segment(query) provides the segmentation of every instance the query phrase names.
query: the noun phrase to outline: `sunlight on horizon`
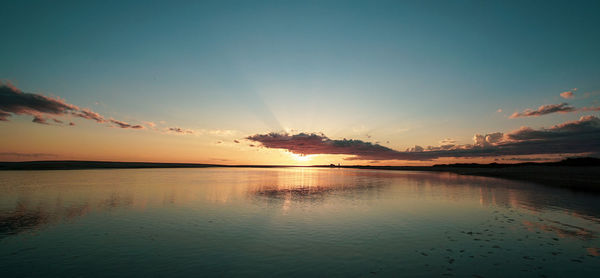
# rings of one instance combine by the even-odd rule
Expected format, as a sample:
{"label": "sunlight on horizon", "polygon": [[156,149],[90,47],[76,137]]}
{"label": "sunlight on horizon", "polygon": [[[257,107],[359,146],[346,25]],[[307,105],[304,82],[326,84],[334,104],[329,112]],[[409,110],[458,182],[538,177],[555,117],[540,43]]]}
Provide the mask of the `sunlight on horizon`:
{"label": "sunlight on horizon", "polygon": [[317,156],[318,155],[304,155],[292,153],[290,152],[289,154],[294,160],[298,162],[305,163],[312,161],[313,158]]}

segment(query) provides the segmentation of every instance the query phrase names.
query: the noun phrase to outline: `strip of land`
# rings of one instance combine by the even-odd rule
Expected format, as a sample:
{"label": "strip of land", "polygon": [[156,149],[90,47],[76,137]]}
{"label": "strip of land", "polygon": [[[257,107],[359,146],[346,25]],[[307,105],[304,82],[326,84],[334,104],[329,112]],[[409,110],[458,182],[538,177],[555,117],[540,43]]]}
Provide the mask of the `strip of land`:
{"label": "strip of land", "polygon": [[534,165],[513,166],[492,168],[482,167],[457,167],[449,165],[447,166],[419,167],[386,167],[350,166],[346,168],[372,169],[391,170],[439,171],[440,172],[449,172],[464,175],[468,175],[494,177],[531,182],[550,186],[566,188],[574,190],[600,193],[600,166],[556,166]]}
{"label": "strip of land", "polygon": [[[317,165],[310,167],[322,167],[364,169],[392,170],[427,171],[450,172],[465,175],[471,175],[504,178],[532,182],[546,185],[600,193],[600,158],[573,158],[556,162],[538,163],[500,164],[495,163],[487,164],[451,164],[428,166],[369,166],[355,165],[351,166]],[[28,162],[0,162],[0,170],[67,170],[90,169],[121,169],[144,168],[196,168],[219,167],[271,168],[280,167],[302,167],[297,166],[251,165],[230,165],[208,164],[180,163],[121,162],[97,161],[30,161]]]}
{"label": "strip of land", "polygon": [[501,164],[497,163],[483,164],[466,163],[458,164],[443,164],[431,166],[347,166],[347,168],[394,170],[405,170],[428,171],[450,172],[463,175],[484,176],[526,181],[550,186],[566,188],[574,190],[600,193],[600,159],[591,157],[584,157],[580,158],[568,158],[560,161],[539,163],[530,162],[511,164]]}

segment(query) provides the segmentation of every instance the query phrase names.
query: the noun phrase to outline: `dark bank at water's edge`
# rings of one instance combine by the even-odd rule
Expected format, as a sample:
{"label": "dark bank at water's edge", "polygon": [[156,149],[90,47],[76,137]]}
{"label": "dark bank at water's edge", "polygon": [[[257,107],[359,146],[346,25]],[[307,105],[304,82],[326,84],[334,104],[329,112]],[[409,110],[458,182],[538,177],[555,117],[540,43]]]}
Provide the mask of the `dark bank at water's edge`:
{"label": "dark bank at water's edge", "polygon": [[493,177],[527,181],[545,185],[565,188],[582,191],[595,192],[600,193],[600,159],[596,158],[586,157],[584,158],[570,158],[556,162],[535,163],[531,162],[512,164],[500,164],[496,163],[486,164],[443,164],[431,166],[340,166],[347,168],[391,170],[406,170],[450,172],[463,175],[469,175]]}

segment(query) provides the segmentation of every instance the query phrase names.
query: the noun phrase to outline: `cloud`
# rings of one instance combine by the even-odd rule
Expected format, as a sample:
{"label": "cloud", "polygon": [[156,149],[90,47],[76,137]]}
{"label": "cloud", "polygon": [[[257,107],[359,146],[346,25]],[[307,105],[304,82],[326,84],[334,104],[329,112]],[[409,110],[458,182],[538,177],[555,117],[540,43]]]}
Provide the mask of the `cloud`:
{"label": "cloud", "polygon": [[258,142],[263,146],[267,148],[285,149],[293,153],[302,155],[321,154],[329,154],[352,155],[366,159],[380,160],[383,159],[395,159],[400,154],[404,154],[408,157],[412,156],[412,152],[399,152],[383,146],[360,140],[345,139],[341,140],[333,140],[327,137],[323,134],[310,133],[301,133],[293,135],[285,133],[270,133],[266,134],[258,134],[246,137],[247,140]]}
{"label": "cloud", "polygon": [[201,133],[208,134],[216,136],[230,136],[236,133],[236,131],[234,130],[223,130],[219,129],[207,130],[202,129],[204,130],[200,130]]}
{"label": "cloud", "polygon": [[12,116],[11,115],[10,113],[0,110],[0,121],[8,121],[8,117]]}
{"label": "cloud", "polygon": [[11,157],[30,158],[50,157],[55,157],[58,156],[54,154],[42,153],[27,153],[9,152],[0,152],[0,157]]}
{"label": "cloud", "polygon": [[562,103],[558,104],[542,105],[536,110],[527,109],[522,112],[516,112],[511,115],[510,118],[531,117],[536,117],[548,114],[555,113],[565,113],[578,111],[575,107],[571,106],[567,103]]}
{"label": "cloud", "polygon": [[424,148],[418,145],[416,145],[413,147],[408,148],[407,147],[406,152],[423,152],[424,150]]}
{"label": "cloud", "polygon": [[34,116],[33,122],[47,124],[44,115],[51,115],[60,116],[64,115],[75,114],[81,110],[78,106],[66,103],[63,99],[49,97],[37,94],[27,93],[21,91],[15,87],[9,84],[0,84],[0,117],[3,121],[7,121],[12,114],[21,115],[29,115]]}
{"label": "cloud", "polygon": [[502,140],[503,136],[503,133],[499,132],[494,132],[496,133],[486,134],[484,137],[484,145],[492,145],[498,143]]}
{"label": "cloud", "polygon": [[510,157],[508,158],[503,158],[500,160],[507,161],[512,161],[527,162],[546,161],[550,161],[557,160],[557,158],[555,157]]}
{"label": "cloud", "polygon": [[[594,111],[600,111],[600,106],[596,106],[577,108],[571,106],[567,103],[556,104],[544,105],[540,106],[537,110],[527,109],[521,112],[516,112],[511,115],[510,118],[535,117],[536,117],[548,114],[557,113],[583,112]],[[566,93],[565,91],[561,96]]]}
{"label": "cloud", "polygon": [[508,139],[517,141],[538,140],[546,140],[564,137],[580,136],[588,134],[600,133],[600,119],[591,115],[589,116],[583,116],[578,120],[559,124],[546,129],[535,130],[528,127],[523,127],[506,135]]}
{"label": "cloud", "polygon": [[192,130],[180,128],[178,127],[172,127],[167,129],[169,130],[167,131],[178,133],[182,133],[193,134],[194,132]]}
{"label": "cloud", "polygon": [[574,98],[574,92],[572,91],[567,91],[560,93],[560,96],[565,99],[570,99]]}
{"label": "cloud", "polygon": [[142,123],[149,127],[153,129],[156,127],[156,123],[149,121],[142,121]]}
{"label": "cloud", "polygon": [[597,107],[585,107],[578,109],[581,111],[600,111],[600,106],[595,106]]}
{"label": "cloud", "polygon": [[[121,128],[143,129],[144,127],[140,125],[134,125],[114,119],[106,120],[104,116],[87,108],[81,108],[75,105],[67,103],[64,99],[50,97],[38,94],[23,92],[10,84],[0,84],[0,121],[8,121],[8,118],[14,115],[28,115],[33,116],[32,122],[40,124],[48,124],[50,119],[55,123],[62,125],[63,121],[54,117],[67,117],[72,116],[95,121],[98,123],[111,123]],[[69,122],[70,127],[75,123]]]}
{"label": "cloud", "polygon": [[46,124],[46,125],[48,124],[47,119],[43,117],[40,115],[34,115],[34,120],[33,118],[32,122],[42,124]]}
{"label": "cloud", "polygon": [[535,130],[527,126],[505,134],[498,132],[483,135],[475,134],[473,144],[457,145],[445,148],[441,146],[423,148],[419,145],[404,151],[398,151],[376,144],[359,140],[346,139],[338,140],[331,139],[323,134],[311,133],[302,133],[296,134],[278,133],[258,134],[246,137],[245,139],[259,143],[262,147],[286,150],[296,154],[305,155],[317,154],[350,155],[349,160],[417,160],[424,161],[447,157],[492,157],[510,155],[526,155],[591,153],[596,154],[600,153],[600,119],[594,116],[585,116],[576,121],[567,122],[545,129]]}
{"label": "cloud", "polygon": [[86,108],[84,108],[74,114],[77,116],[86,119],[93,120],[99,123],[103,123],[106,122],[106,121],[103,116]]}
{"label": "cloud", "polygon": [[457,142],[453,139],[449,138],[446,138],[440,141],[440,145],[445,145],[454,144]]}
{"label": "cloud", "polygon": [[121,121],[113,119],[110,119],[109,121],[114,124],[118,127],[123,128],[141,129],[144,129],[144,127],[140,125],[132,125],[128,123]]}

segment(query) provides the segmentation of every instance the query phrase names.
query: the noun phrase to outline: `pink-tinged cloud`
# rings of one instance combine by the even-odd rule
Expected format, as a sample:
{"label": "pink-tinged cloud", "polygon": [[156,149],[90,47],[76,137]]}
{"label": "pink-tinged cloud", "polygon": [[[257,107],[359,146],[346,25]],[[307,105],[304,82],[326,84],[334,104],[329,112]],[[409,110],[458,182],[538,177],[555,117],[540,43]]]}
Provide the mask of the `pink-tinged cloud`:
{"label": "pink-tinged cloud", "polygon": [[506,134],[506,136],[509,140],[518,141],[525,141],[540,140],[544,141],[564,137],[579,137],[591,135],[595,138],[600,131],[600,119],[592,115],[581,117],[579,120],[566,122],[544,129],[535,130],[529,127],[522,127],[519,129]]}
{"label": "pink-tinged cloud", "polygon": [[155,128],[156,127],[156,123],[149,121],[142,121],[142,123],[151,128]]}
{"label": "pink-tinged cloud", "polygon": [[144,129],[144,127],[140,125],[134,125],[121,121],[113,119],[110,119],[109,121],[114,124],[118,127],[123,128],[142,129]]}
{"label": "pink-tinged cloud", "polygon": [[0,110],[0,121],[8,121],[8,117],[12,116],[11,115],[10,113]]}
{"label": "pink-tinged cloud", "polygon": [[246,137],[245,139],[255,142],[266,148],[281,149],[302,155],[326,154],[337,155],[349,155],[349,160],[418,160],[423,161],[446,157],[492,157],[510,155],[568,154],[589,153],[596,155],[600,154],[600,119],[593,116],[586,116],[576,121],[563,123],[549,128],[536,130],[526,127],[511,132],[505,135],[499,132],[483,135],[474,135],[474,144],[456,145],[451,147],[435,146],[422,147],[416,146],[405,151],[397,151],[381,145],[359,140],[346,139],[338,140],[331,139],[323,134],[311,133],[302,133],[296,134],[278,133],[258,134]]}
{"label": "pink-tinged cloud", "polygon": [[84,109],[80,109],[80,111],[76,112],[75,115],[82,118],[97,121],[95,122],[102,123],[107,122],[102,115],[101,115],[86,108],[82,108]]}
{"label": "pink-tinged cloud", "polygon": [[47,119],[40,115],[34,115],[34,120],[33,118],[32,122],[42,124],[46,124],[46,125],[48,124]]}
{"label": "pink-tinged cloud", "polygon": [[[107,120],[101,115],[87,108],[81,108],[75,105],[67,103],[64,99],[48,97],[38,94],[23,92],[10,84],[0,84],[0,121],[8,121],[8,118],[14,115],[28,115],[33,116],[32,122],[42,124],[49,124],[47,120],[51,119],[55,123],[62,124],[63,121],[54,117],[68,116],[72,116],[95,121],[99,123],[112,123],[122,128],[143,129],[144,127],[140,125],[133,125],[125,122],[112,119]],[[70,121],[69,126],[76,125]]]}
{"label": "pink-tinged cloud", "polygon": [[565,99],[570,99],[574,98],[574,92],[570,91],[565,91],[560,94],[561,97]]}
{"label": "pink-tinged cloud", "polygon": [[560,104],[556,104],[544,105],[540,106],[537,110],[527,109],[521,112],[516,112],[509,117],[511,118],[532,117],[536,117],[549,114],[556,113],[566,113],[578,111],[575,107],[571,106],[567,103],[562,103]]}

